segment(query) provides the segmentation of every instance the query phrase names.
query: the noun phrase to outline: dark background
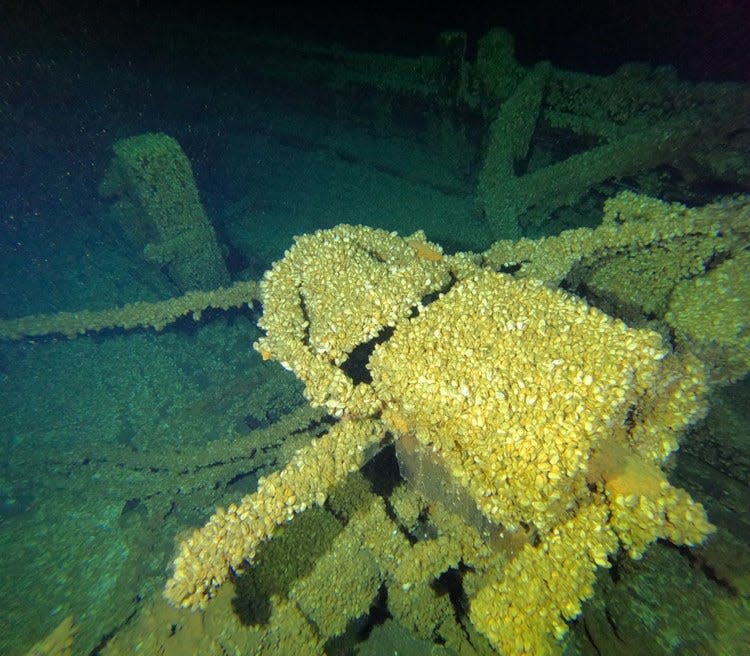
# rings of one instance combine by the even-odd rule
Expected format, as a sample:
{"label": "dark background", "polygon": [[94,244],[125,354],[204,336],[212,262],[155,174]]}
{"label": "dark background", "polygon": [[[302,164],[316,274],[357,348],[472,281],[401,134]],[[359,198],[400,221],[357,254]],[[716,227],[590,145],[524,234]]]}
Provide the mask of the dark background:
{"label": "dark background", "polygon": [[338,2],[259,2],[132,0],[124,1],[62,0],[0,0],[2,47],[24,39],[36,40],[58,36],[76,37],[122,48],[136,47],[143,36],[163,33],[164,38],[220,40],[222,34],[265,29],[354,48],[410,55],[429,53],[434,47],[436,33],[444,29],[463,29],[469,33],[471,43],[493,26],[504,26],[516,37],[517,55],[524,64],[546,59],[561,67],[608,74],[624,62],[637,61],[675,65],[682,77],[693,80],[750,80],[750,0],[664,0],[551,2],[539,0],[500,2],[464,2],[434,7],[432,3],[380,2],[376,3]]}

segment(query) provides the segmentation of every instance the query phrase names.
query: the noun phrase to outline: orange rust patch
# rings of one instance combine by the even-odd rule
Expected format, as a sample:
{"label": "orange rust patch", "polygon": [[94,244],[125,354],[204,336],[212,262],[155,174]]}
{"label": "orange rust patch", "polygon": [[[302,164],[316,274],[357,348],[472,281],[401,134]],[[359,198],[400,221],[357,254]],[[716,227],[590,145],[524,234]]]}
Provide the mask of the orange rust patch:
{"label": "orange rust patch", "polygon": [[409,239],[406,243],[412,248],[414,249],[418,258],[430,261],[441,261],[443,258],[443,254],[434,247],[418,239]]}
{"label": "orange rust patch", "polygon": [[391,413],[389,418],[390,422],[394,429],[400,433],[405,433],[410,430],[410,426],[408,421],[404,416],[397,412]]}

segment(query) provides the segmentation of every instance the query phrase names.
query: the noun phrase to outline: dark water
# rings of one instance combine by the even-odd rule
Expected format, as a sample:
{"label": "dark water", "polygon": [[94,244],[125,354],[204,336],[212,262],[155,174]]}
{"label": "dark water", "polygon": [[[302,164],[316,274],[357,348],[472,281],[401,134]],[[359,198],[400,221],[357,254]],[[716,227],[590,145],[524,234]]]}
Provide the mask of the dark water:
{"label": "dark water", "polygon": [[[434,53],[436,33],[450,27],[468,33],[467,61],[476,55],[476,40],[494,25],[504,25],[516,36],[516,55],[523,66],[548,58],[555,67],[606,76],[630,60],[675,66],[674,80],[721,82],[748,81],[747,8],[741,3],[593,3],[557,11],[538,3],[512,3],[495,12],[470,6],[430,12],[391,7],[344,11],[339,7],[301,9],[283,5],[259,9],[191,3],[176,7],[144,2],[69,5],[64,9],[37,3],[4,3],[0,42],[0,317],[9,318],[168,299],[181,291],[162,266],[147,262],[111,217],[111,202],[97,193],[118,140],[154,131],[171,135],[184,150],[232,280],[256,280],[291,245],[293,236],[344,222],[412,233],[420,228],[449,251],[484,251],[496,237],[477,208],[476,187],[485,145],[486,117],[472,104],[437,109],[425,100],[400,98],[382,115],[382,94],[354,86],[333,91],[311,77],[289,75],[273,66],[284,61],[280,38],[409,56]],[[71,340],[55,334],[0,343],[0,653],[23,653],[72,613],[80,627],[74,653],[95,653],[163,585],[177,532],[205,521],[212,509],[254,489],[258,476],[284,464],[279,438],[246,450],[246,462],[226,456],[234,443],[306,404],[294,375],[261,361],[251,346],[259,336],[257,307],[206,313],[199,323],[184,318],[163,331],[111,329]],[[673,466],[673,479],[704,503],[726,542],[713,564],[661,542],[640,562],[624,562],[615,579],[602,580],[590,613],[593,622],[607,616],[630,654],[738,653],[747,634],[750,453],[747,379],[716,389],[707,426],[697,430]],[[602,198],[627,188],[699,206],[721,195],[749,192],[750,124],[739,122],[731,141],[737,174],[689,179],[668,162],[651,171],[606,180],[556,221],[523,226],[529,237],[599,223]],[[534,135],[527,171],[591,146],[546,124]],[[597,626],[577,624],[566,647],[572,653],[594,653]],[[332,654],[355,649],[344,641],[329,645]]]}

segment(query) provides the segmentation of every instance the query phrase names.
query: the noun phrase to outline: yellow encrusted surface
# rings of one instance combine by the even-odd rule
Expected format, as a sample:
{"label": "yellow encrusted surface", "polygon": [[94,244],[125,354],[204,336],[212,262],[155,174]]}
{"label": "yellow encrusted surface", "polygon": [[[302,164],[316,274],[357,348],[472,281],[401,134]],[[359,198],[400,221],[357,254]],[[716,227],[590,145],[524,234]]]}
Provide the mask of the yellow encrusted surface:
{"label": "yellow encrusted surface", "polygon": [[252,561],[259,545],[272,536],[277,526],[287,521],[313,504],[322,505],[331,489],[348,475],[363,466],[367,446],[381,437],[383,431],[371,421],[350,422],[342,421],[322,438],[299,450],[285,468],[259,480],[257,492],[244,497],[239,504],[232,504],[227,509],[219,508],[204,527],[194,531],[191,536],[181,543],[174,564],[174,572],[165,589],[165,596],[176,605],[191,608],[202,608],[229,575],[229,570],[240,566],[244,560]]}
{"label": "yellow encrusted surface", "polygon": [[31,315],[14,319],[0,319],[0,339],[18,340],[29,337],[59,334],[71,339],[83,334],[111,328],[133,329],[138,327],[149,328],[160,331],[182,316],[191,315],[194,320],[199,321],[203,312],[210,308],[225,309],[250,305],[259,299],[259,284],[253,281],[235,283],[231,286],[210,291],[190,291],[181,296],[154,302],[139,301],[106,310],[83,310],[76,312],[63,312],[47,315]]}
{"label": "yellow encrusted surface", "polygon": [[417,235],[407,241],[392,233],[359,226],[339,226],[333,229],[298,237],[294,247],[265,275],[261,285],[264,302],[264,315],[259,324],[268,333],[256,343],[256,348],[265,359],[273,358],[294,371],[305,384],[308,397],[314,404],[327,406],[331,411],[340,413],[345,406],[351,410],[354,388],[349,379],[337,367],[357,345],[376,337],[383,328],[390,327],[407,317],[423,296],[447,283],[450,277],[450,270],[446,261],[435,256],[440,252]]}
{"label": "yellow encrusted surface", "polygon": [[395,427],[414,431],[420,443],[433,449],[444,460],[454,479],[467,488],[486,517],[511,529],[529,521],[544,531],[557,522],[578,493],[590,449],[609,436],[611,426],[623,423],[628,409],[654,380],[666,353],[658,334],[632,329],[563,292],[550,290],[536,282],[484,271],[455,285],[443,298],[435,302],[375,350],[370,366],[377,395],[387,404],[384,419]]}
{"label": "yellow encrusted surface", "polygon": [[471,604],[471,618],[474,623],[505,656],[533,654],[539,656],[555,653],[555,639],[562,637],[567,630],[566,620],[576,617],[580,611],[580,602],[593,594],[594,572],[598,566],[609,567],[607,555],[616,549],[617,538],[612,530],[606,526],[608,508],[600,501],[581,508],[575,516],[556,526],[538,547],[528,545],[504,568],[502,576],[479,591]]}
{"label": "yellow encrusted surface", "polygon": [[[667,267],[667,276],[659,273],[659,267],[653,260],[648,267],[654,274],[654,278],[639,281],[647,286],[655,282],[658,289],[669,276],[675,283],[679,278],[700,272],[695,260],[713,253],[737,252],[745,247],[750,226],[750,198],[746,196],[723,200],[698,208],[689,208],[679,203],[668,203],[655,198],[626,191],[605,201],[603,221],[596,229],[582,228],[565,231],[556,236],[537,239],[498,240],[483,254],[485,263],[496,269],[517,268],[516,276],[538,279],[557,285],[577,266],[613,266],[619,258],[652,259],[657,251],[661,251],[661,267]],[[683,268],[674,267],[676,258]]]}
{"label": "yellow encrusted surface", "polygon": [[713,377],[722,382],[731,382],[744,376],[750,368],[750,253],[745,251],[726,261],[705,276],[685,281],[675,289],[666,318],[675,331],[679,345],[711,363]]}
{"label": "yellow encrusted surface", "polygon": [[[166,594],[176,605],[202,608],[233,567],[252,559],[259,544],[272,536],[276,526],[312,504],[322,504],[335,485],[361,466],[387,433],[434,455],[446,477],[443,485],[464,489],[493,529],[485,535],[442,514],[437,503],[431,509],[437,533],[412,545],[388,517],[383,500],[373,501],[365,513],[352,508],[340,552],[366,572],[374,559],[389,588],[390,610],[404,619],[421,615],[407,606],[428,594],[430,580],[462,562],[472,564],[466,587],[474,626],[505,654],[550,652],[591,592],[594,573],[621,544],[636,558],[652,540],[662,536],[679,544],[695,544],[713,530],[701,506],[667,482],[660,467],[675,448],[681,431],[705,411],[703,366],[695,357],[672,354],[655,332],[630,328],[577,298],[538,281],[516,278],[484,269],[469,256],[446,256],[418,234],[405,241],[394,234],[361,227],[342,226],[302,237],[266,277],[262,285],[266,334],[255,346],[265,359],[276,359],[303,379],[309,400],[342,418],[325,435],[300,451],[284,469],[260,481],[257,492],[216,515],[182,544]],[[344,614],[359,613],[377,578],[373,567],[355,609],[327,615],[304,594],[309,614],[333,634],[341,628]],[[351,352],[379,336],[367,363],[368,374],[355,379],[346,364]],[[395,514],[414,525],[426,506],[398,492],[394,500]],[[350,545],[361,544],[361,564]],[[333,572],[331,560],[320,571]]]}
{"label": "yellow encrusted surface", "polygon": [[351,531],[344,531],[335,539],[331,548],[315,565],[309,575],[295,583],[290,593],[290,599],[294,600],[306,616],[313,621],[323,635],[334,636],[343,633],[349,620],[367,613],[377,594],[382,578],[377,562],[369,552],[363,551],[361,545],[354,539]]}

